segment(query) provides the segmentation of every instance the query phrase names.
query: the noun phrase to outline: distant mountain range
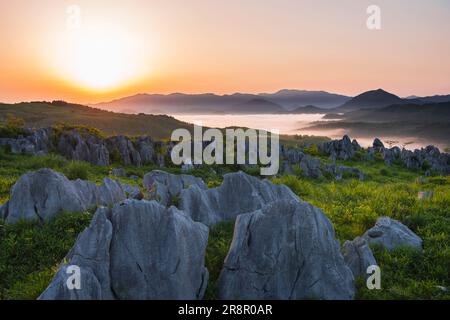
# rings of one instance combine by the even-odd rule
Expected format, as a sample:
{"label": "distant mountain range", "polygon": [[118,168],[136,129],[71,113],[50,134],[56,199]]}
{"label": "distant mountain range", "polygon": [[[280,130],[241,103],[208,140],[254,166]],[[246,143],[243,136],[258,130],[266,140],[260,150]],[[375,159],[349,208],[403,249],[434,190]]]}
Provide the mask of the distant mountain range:
{"label": "distant mountain range", "polygon": [[98,108],[127,113],[166,114],[172,115],[181,114],[277,114],[290,113],[299,114],[304,113],[308,114],[315,113],[340,113],[363,109],[376,109],[392,105],[437,103],[450,101],[450,95],[421,97],[413,96],[402,98],[382,89],[368,91],[353,97],[320,91],[290,90],[285,89],[274,93],[249,94],[243,93],[237,93],[229,95],[218,95],[210,93],[200,94],[193,94],[175,93],[166,95],[160,94],[139,94],[110,101],[91,105]]}
{"label": "distant mountain range", "polygon": [[445,122],[450,123],[450,102],[441,102],[443,103],[409,104],[398,104],[376,109],[361,109],[345,113],[339,118],[345,121],[349,121],[356,122],[360,121],[369,122],[385,122],[387,121],[392,122],[397,121],[418,122],[422,123],[433,122],[433,123],[440,122]]}
{"label": "distant mountain range", "polygon": [[231,114],[284,113],[291,110],[297,109],[300,107],[313,105],[318,108],[326,109],[335,107],[351,99],[351,97],[320,91],[290,90],[281,90],[275,93],[248,94],[242,93],[237,93],[230,95],[218,95],[209,93],[203,94],[191,94],[175,93],[166,95],[156,94],[139,94],[107,102],[90,105],[98,108],[130,113],[173,114]]}

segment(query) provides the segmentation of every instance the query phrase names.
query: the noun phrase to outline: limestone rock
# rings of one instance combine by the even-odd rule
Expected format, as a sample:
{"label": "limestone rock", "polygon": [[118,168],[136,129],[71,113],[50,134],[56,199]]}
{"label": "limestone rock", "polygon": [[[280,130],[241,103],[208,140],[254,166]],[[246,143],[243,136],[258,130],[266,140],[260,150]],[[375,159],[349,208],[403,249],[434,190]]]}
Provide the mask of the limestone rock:
{"label": "limestone rock", "polygon": [[284,200],[271,203],[259,210],[238,216],[236,221],[234,235],[230,250],[226,258],[219,280],[219,299],[305,299],[309,298],[324,299],[353,299],[355,290],[352,272],[345,264],[331,223],[322,211],[305,202]]}
{"label": "limestone rock", "polygon": [[[175,208],[166,208],[154,201],[125,200],[111,208],[99,208],[89,228],[83,232],[61,266],[57,274],[49,286],[40,297],[40,299],[180,299],[190,300],[203,298],[209,274],[203,263],[208,237],[208,228],[202,224],[194,222]],[[80,266],[82,277],[82,285],[80,290],[69,290],[65,287],[68,275],[64,272],[70,264]]]}
{"label": "limestone rock", "polygon": [[49,220],[62,211],[79,212],[88,209],[87,204],[83,201],[84,199],[74,184],[63,175],[50,169],[41,169],[35,172],[30,172],[21,176],[11,189],[11,195],[8,207],[8,214],[5,220],[9,223],[14,223],[21,219],[28,220]]}
{"label": "limestone rock", "polygon": [[194,185],[198,186],[202,190],[208,189],[202,179],[190,175],[184,174],[177,175],[158,170],[153,170],[145,175],[142,183],[144,188],[150,194],[149,198],[158,201],[165,206],[171,205],[174,199],[179,197],[182,190],[190,186]]}
{"label": "limestone rock", "polygon": [[179,208],[184,211],[195,221],[201,222],[207,225],[211,225],[221,221],[233,219],[240,214],[254,211],[261,208],[268,203],[283,199],[292,200],[298,200],[298,198],[289,188],[284,185],[275,185],[267,180],[262,180],[244,173],[240,171],[241,172],[225,174],[223,182],[219,187],[204,190],[197,185],[193,185],[189,188],[183,190],[180,195],[180,203]]}
{"label": "limestone rock", "polygon": [[376,244],[388,250],[392,250],[401,247],[412,247],[421,250],[422,248],[422,239],[399,221],[386,217],[380,217],[377,221],[374,227],[368,230],[362,237],[370,244]]}
{"label": "limestone rock", "polygon": [[364,238],[358,237],[351,241],[346,241],[343,246],[343,254],[344,260],[347,265],[352,271],[355,278],[359,276],[367,276],[367,268],[372,265],[377,265],[376,260],[367,242]]}

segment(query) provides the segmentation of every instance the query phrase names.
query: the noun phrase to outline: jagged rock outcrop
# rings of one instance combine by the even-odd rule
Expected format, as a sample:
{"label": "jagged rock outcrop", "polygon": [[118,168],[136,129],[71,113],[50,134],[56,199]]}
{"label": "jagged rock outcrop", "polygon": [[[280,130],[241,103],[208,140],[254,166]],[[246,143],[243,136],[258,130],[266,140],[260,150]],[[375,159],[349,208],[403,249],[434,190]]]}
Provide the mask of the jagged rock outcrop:
{"label": "jagged rock outcrop", "polygon": [[86,130],[77,129],[70,130],[61,132],[58,136],[59,138],[56,147],[57,150],[60,154],[69,159],[85,161],[97,165],[105,166],[109,164],[109,153],[105,145],[104,140],[93,134],[88,133]]}
{"label": "jagged rock outcrop", "polygon": [[330,156],[330,158],[335,160],[337,159],[346,160],[350,159],[354,156],[355,152],[361,148],[356,140],[351,141],[348,135],[346,135],[340,140],[335,140],[327,142],[322,143],[319,147],[319,151],[325,154]]}
{"label": "jagged rock outcrop", "polygon": [[52,128],[43,128],[34,130],[29,129],[25,129],[25,136],[20,136],[16,138],[0,138],[0,146],[9,146],[10,151],[14,154],[20,154],[39,155],[48,153],[50,147],[51,141]]}
{"label": "jagged rock outcrop", "polygon": [[201,222],[207,225],[211,225],[224,220],[228,220],[236,218],[240,214],[251,212],[261,208],[268,203],[284,199],[289,200],[298,200],[298,197],[287,187],[283,185],[275,185],[267,180],[261,180],[241,172],[229,173],[224,175],[223,183],[218,187],[204,190],[195,184],[180,192],[179,208],[184,211],[195,221]]}
{"label": "jagged rock outcrop", "polygon": [[392,250],[401,247],[412,247],[421,250],[422,248],[422,239],[399,221],[386,217],[381,217],[376,222],[375,226],[368,230],[362,237],[364,239],[371,245],[378,245],[388,250]]}
{"label": "jagged rock outcrop", "polygon": [[351,270],[355,278],[359,276],[367,276],[367,268],[372,265],[377,265],[376,260],[365,238],[358,237],[351,241],[346,241],[343,246],[343,254],[344,260],[346,264]]}
{"label": "jagged rock outcrop", "polygon": [[373,142],[373,146],[372,144],[374,150],[379,152],[383,149],[385,148],[383,143],[379,138],[375,138]]}
{"label": "jagged rock outcrop", "polygon": [[142,136],[137,138],[136,143],[136,148],[139,153],[141,160],[142,164],[144,165],[150,163],[156,163],[156,155],[154,143],[150,137],[146,136]]}
{"label": "jagged rock outcrop", "polygon": [[62,212],[81,212],[99,205],[111,205],[127,198],[119,182],[106,177],[100,186],[98,186],[91,182],[78,179],[72,182],[62,174],[49,169],[41,169],[37,171],[26,173],[19,178],[12,188],[10,199],[5,210],[5,218],[7,223],[14,223],[20,220],[50,220],[56,215]]}
{"label": "jagged rock outcrop", "polygon": [[400,156],[403,162],[407,168],[412,169],[419,169],[421,168],[426,170],[428,175],[434,173],[444,175],[450,175],[450,154],[440,152],[439,149],[433,146],[426,146],[428,147],[417,150],[411,151],[403,149]]}
{"label": "jagged rock outcrop", "polygon": [[365,176],[363,172],[357,168],[332,164],[323,162],[320,158],[316,158],[306,155],[301,151],[297,149],[290,149],[285,151],[286,160],[281,163],[281,171],[288,174],[295,174],[295,171],[292,167],[292,165],[298,165],[302,176],[312,178],[319,178],[325,175],[330,176],[330,175],[336,180],[342,180],[344,176],[354,177],[364,181]]}
{"label": "jagged rock outcrop", "polygon": [[[208,238],[208,228],[202,224],[194,222],[174,207],[166,208],[154,201],[126,200],[110,209],[104,208],[98,209],[89,228],[81,233],[72,249],[64,260],[52,282],[38,299],[201,299],[205,293],[208,277],[208,272],[204,265],[205,252]],[[72,264],[80,267],[82,284],[80,290],[68,290],[66,284],[69,275],[64,271]]]}
{"label": "jagged rock outcrop", "polygon": [[135,148],[131,140],[124,136],[117,136],[106,139],[106,144],[110,154],[112,155],[113,160],[122,162],[125,165],[133,165],[140,166],[142,163],[141,158],[139,152]]}
{"label": "jagged rock outcrop", "polygon": [[307,203],[294,200],[284,200],[271,203],[256,211],[238,216],[236,221],[233,241],[219,279],[219,299],[305,299],[309,298],[324,299],[352,299],[355,292],[353,275],[351,271],[345,264],[331,223],[321,210]]}
{"label": "jagged rock outcrop", "polygon": [[198,186],[200,190],[205,190],[207,187],[203,180],[194,176],[185,174],[172,174],[159,170],[153,170],[145,175],[142,183],[145,190],[147,190],[147,199],[156,200],[165,206],[172,204],[174,200],[178,198],[182,190],[190,186],[194,185]]}

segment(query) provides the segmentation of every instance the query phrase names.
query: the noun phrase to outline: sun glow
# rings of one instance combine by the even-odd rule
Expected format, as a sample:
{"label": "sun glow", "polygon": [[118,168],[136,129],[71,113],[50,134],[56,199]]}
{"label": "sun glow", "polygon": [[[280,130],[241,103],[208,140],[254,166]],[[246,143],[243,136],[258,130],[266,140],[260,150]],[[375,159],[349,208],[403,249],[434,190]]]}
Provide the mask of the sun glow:
{"label": "sun glow", "polygon": [[63,45],[57,54],[58,65],[57,66],[58,70],[63,70],[62,77],[74,84],[85,89],[92,90],[109,90],[128,85],[132,81],[139,77],[140,71],[138,67],[140,60],[140,51],[136,41],[133,41],[133,37],[126,34],[122,30],[100,29],[90,28],[88,29],[76,30],[65,33],[63,40],[65,45]]}

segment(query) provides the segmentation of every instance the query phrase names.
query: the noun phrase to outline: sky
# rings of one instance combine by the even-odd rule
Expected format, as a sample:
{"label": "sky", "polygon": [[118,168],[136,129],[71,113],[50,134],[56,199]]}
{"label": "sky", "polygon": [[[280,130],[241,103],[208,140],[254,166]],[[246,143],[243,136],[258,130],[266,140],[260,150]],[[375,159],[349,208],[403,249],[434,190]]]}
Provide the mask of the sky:
{"label": "sky", "polygon": [[[310,0],[229,0],[225,1],[201,0],[104,0],[18,0],[12,1],[0,0],[0,102],[62,99],[71,102],[92,103],[140,93],[167,93],[178,92],[195,93],[212,92],[220,94],[239,92],[273,92],[283,88],[327,91],[351,95],[355,95],[368,90],[382,88],[401,96],[418,95],[450,94],[450,1],[446,0]],[[369,4],[380,7],[381,30],[370,30],[367,26]]]}

